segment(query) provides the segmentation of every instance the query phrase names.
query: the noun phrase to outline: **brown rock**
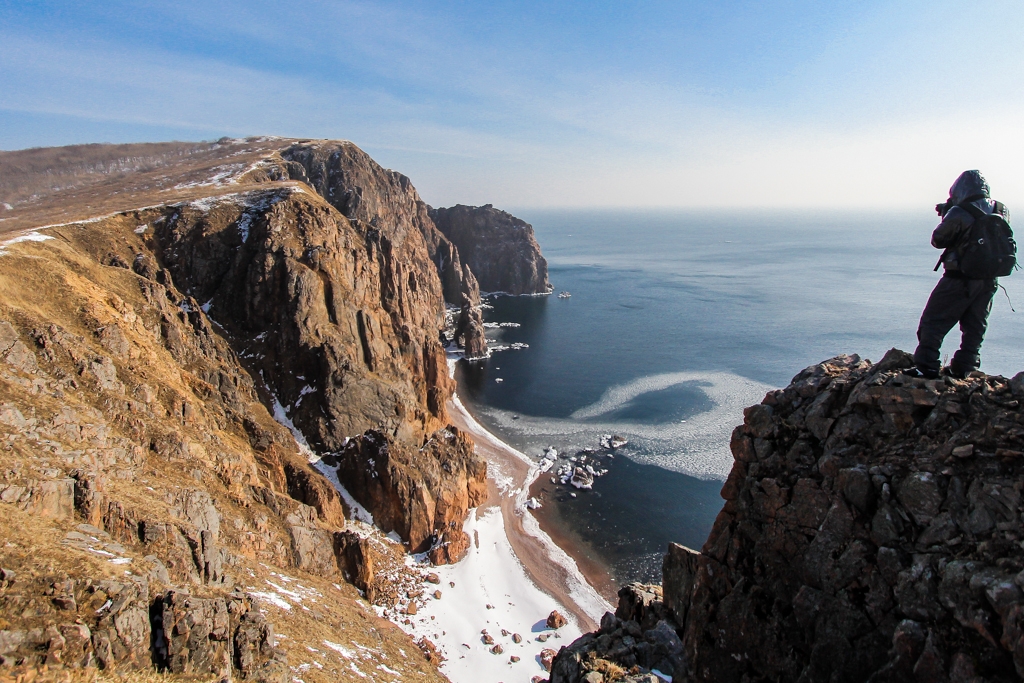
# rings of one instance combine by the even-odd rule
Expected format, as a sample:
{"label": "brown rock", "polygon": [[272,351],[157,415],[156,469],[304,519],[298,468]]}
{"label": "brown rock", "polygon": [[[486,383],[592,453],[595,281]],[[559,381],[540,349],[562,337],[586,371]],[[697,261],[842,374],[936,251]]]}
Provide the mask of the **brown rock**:
{"label": "brown rock", "polygon": [[565,625],[567,622],[566,618],[559,612],[557,610],[553,610],[548,616],[545,623],[548,628],[557,629]]}
{"label": "brown rock", "polygon": [[413,552],[430,551],[431,560],[440,563],[455,561],[468,549],[469,539],[462,530],[462,523],[470,507],[478,506],[486,497],[486,462],[474,453],[471,440],[453,426],[433,433],[422,448],[414,449],[378,431],[370,431],[350,441],[339,455],[339,478],[371,510],[377,523],[384,528],[396,530]]}
{"label": "brown rock", "polygon": [[513,642],[517,644],[521,643],[523,639],[521,635],[517,633],[513,633],[512,638]]}
{"label": "brown rock", "polygon": [[370,602],[374,602],[373,589],[376,583],[375,560],[375,552],[370,541],[351,531],[344,531],[334,533],[334,551],[338,566],[341,570],[344,578],[362,591]]}
{"label": "brown rock", "polygon": [[490,652],[495,655],[504,653],[503,652],[503,647],[499,644],[495,644],[491,649],[490,647]]}
{"label": "brown rock", "polygon": [[437,666],[444,662],[444,658],[431,641],[425,637],[422,637],[416,641],[416,644],[429,662]]}
{"label": "brown rock", "polygon": [[490,205],[475,207],[459,205],[451,208],[432,209],[430,214],[438,228],[458,249],[463,261],[475,275],[481,289],[488,292],[503,292],[514,295],[551,292],[551,287],[547,279],[547,264],[535,240],[532,226],[513,216]]}
{"label": "brown rock", "polygon": [[550,672],[552,663],[557,653],[551,649],[543,649],[539,654],[541,666],[546,670]]}

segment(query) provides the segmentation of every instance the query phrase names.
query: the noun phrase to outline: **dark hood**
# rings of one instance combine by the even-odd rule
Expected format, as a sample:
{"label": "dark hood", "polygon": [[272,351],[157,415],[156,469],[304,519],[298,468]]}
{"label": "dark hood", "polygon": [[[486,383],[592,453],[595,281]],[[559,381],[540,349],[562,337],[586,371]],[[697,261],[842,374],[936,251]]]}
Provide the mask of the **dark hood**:
{"label": "dark hood", "polygon": [[988,198],[990,189],[988,184],[982,175],[978,170],[969,170],[964,172],[959,176],[950,189],[949,196],[953,204],[959,204],[970,198],[976,199],[981,197]]}

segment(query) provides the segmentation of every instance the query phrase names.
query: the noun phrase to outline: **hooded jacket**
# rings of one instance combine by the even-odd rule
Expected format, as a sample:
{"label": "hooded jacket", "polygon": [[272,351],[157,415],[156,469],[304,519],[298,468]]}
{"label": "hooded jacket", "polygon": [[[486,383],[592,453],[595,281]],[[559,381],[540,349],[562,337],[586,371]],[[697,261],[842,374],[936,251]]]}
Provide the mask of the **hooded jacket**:
{"label": "hooded jacket", "polygon": [[949,209],[942,221],[933,231],[931,243],[934,248],[946,249],[941,259],[946,273],[959,274],[958,257],[956,247],[965,239],[974,220],[973,216],[965,209],[958,206],[968,201],[987,214],[993,214],[999,207],[1000,213],[1009,223],[1008,212],[1005,207],[989,198],[990,189],[982,174],[976,170],[970,170],[962,173],[952,185],[949,192],[949,203],[957,205]]}

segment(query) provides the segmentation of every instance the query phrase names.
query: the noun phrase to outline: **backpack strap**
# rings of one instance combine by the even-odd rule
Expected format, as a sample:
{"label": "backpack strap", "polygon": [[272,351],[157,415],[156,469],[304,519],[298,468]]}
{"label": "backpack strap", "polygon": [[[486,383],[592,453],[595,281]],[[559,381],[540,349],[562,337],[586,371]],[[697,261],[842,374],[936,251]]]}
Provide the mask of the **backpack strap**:
{"label": "backpack strap", "polygon": [[[984,212],[972,203],[976,198],[985,198],[981,195],[968,198],[959,204],[957,206],[970,214],[975,221],[985,216]],[[951,250],[955,251],[965,242],[970,233],[965,233],[954,247],[947,247],[942,253],[932,272],[937,272],[944,260],[946,256]]]}
{"label": "backpack strap", "polygon": [[995,207],[994,212],[1002,216],[1006,216],[1006,209],[1005,205],[998,201],[994,201]]}

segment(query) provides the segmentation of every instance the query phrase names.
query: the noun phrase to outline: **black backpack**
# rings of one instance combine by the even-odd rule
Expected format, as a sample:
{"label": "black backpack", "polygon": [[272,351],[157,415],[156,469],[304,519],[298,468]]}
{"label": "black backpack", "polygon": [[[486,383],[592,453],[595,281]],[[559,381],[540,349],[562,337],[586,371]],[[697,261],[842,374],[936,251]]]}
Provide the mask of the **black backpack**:
{"label": "black backpack", "polygon": [[972,203],[965,202],[959,207],[970,213],[974,219],[965,237],[956,248],[959,267],[964,276],[971,279],[991,279],[1010,275],[1016,266],[1016,245],[1011,228],[1000,212],[1002,206],[996,202],[996,212],[987,214]]}

